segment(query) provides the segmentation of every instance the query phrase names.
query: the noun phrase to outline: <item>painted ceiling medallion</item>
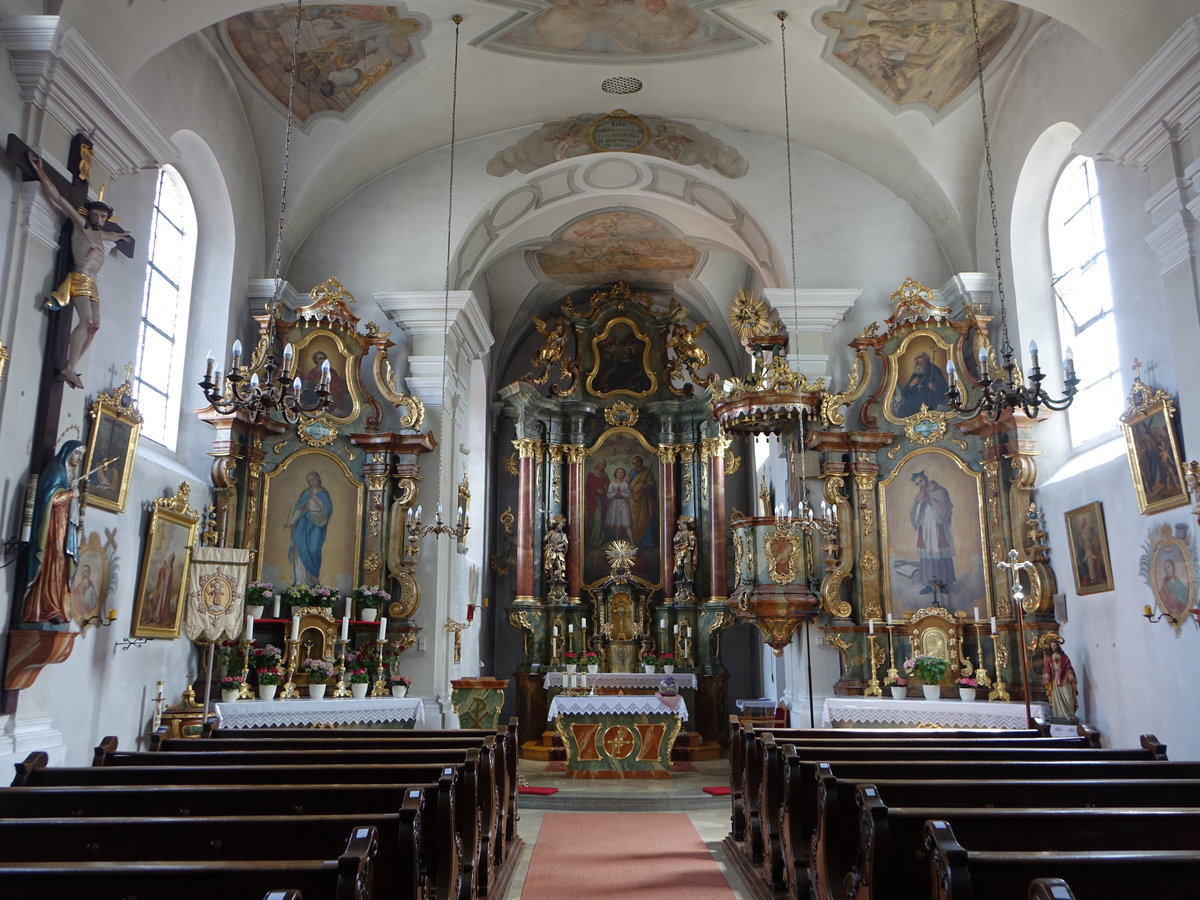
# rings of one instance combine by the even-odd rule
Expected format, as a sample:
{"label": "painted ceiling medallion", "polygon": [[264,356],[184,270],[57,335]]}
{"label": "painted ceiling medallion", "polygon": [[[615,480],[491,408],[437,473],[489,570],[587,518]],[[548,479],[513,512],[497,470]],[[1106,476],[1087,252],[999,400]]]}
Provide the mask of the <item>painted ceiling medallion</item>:
{"label": "painted ceiling medallion", "polygon": [[536,265],[546,278],[569,288],[621,281],[652,287],[668,287],[679,279],[690,276],[702,259],[700,251],[673,233],[664,225],[646,216],[627,212],[611,211],[588,217],[568,226],[550,243],[533,254]]}
{"label": "painted ceiling medallion", "polygon": [[[420,40],[431,32],[428,18],[408,12],[402,3],[390,6],[332,4],[303,6],[298,48],[297,75],[293,108],[295,120],[302,123],[327,115],[345,118],[363,97],[377,92],[379,86],[422,59]],[[230,18],[218,26],[222,42],[254,84],[282,110],[286,111],[296,16],[294,9],[285,6],[251,12]]]}
{"label": "painted ceiling medallion", "polygon": [[[955,101],[971,90],[977,76],[970,0],[852,0],[815,12],[813,22],[828,35],[822,56],[892,111],[917,108],[936,120]],[[978,7],[982,54],[985,67],[1000,61],[1017,43],[1031,16],[1017,5],[997,0],[979,0]]]}
{"label": "painted ceiling medallion", "polygon": [[734,51],[763,44],[763,39],[714,8],[730,4],[732,0],[574,0],[485,0],[493,4],[518,9],[512,17],[472,43],[487,49],[529,57],[591,61],[684,59]]}

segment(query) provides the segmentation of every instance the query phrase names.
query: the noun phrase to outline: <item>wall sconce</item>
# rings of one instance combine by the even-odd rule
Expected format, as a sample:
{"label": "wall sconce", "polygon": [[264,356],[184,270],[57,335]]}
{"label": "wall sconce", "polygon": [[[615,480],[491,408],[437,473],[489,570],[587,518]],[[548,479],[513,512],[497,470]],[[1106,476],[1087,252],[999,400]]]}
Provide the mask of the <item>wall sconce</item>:
{"label": "wall sconce", "polygon": [[1178,619],[1174,616],[1166,612],[1162,612],[1156,615],[1152,615],[1152,611],[1149,605],[1144,606],[1143,614],[1150,623],[1155,623],[1164,618],[1168,620],[1170,624],[1174,626],[1179,624]]}

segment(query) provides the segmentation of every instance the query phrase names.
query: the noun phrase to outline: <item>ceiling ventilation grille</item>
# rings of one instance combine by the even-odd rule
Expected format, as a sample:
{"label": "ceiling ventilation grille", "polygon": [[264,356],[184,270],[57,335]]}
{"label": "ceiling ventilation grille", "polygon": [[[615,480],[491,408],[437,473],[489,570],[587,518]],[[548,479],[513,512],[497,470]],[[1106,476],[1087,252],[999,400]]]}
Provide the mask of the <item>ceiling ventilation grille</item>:
{"label": "ceiling ventilation grille", "polygon": [[634,77],[628,76],[617,76],[607,78],[603,81],[601,86],[603,91],[612,94],[630,94],[635,93],[641,90],[643,86],[642,81]]}

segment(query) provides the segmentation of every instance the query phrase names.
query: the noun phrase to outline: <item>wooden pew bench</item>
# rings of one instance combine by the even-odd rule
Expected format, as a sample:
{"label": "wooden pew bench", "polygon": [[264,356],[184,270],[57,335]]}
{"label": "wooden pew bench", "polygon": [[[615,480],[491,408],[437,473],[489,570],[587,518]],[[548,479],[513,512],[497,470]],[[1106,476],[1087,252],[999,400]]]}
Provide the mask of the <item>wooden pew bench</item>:
{"label": "wooden pew bench", "polygon": [[925,824],[934,900],[997,900],[1023,896],[1032,881],[1039,878],[1059,878],[1068,884],[1077,900],[1107,900],[1118,897],[1152,897],[1156,900],[1194,900],[1200,880],[1200,850],[1115,850],[1040,852],[973,850],[961,846],[948,822],[933,820]]}
{"label": "wooden pew bench", "polygon": [[45,900],[49,898],[86,898],[90,900],[128,900],[132,897],[208,900],[218,897],[236,900],[281,890],[299,891],[304,897],[343,900],[373,900],[372,871],[379,843],[373,827],[356,828],[341,854],[328,859],[161,861],[140,861],[0,862],[0,893],[8,900]]}
{"label": "wooden pew bench", "polygon": [[[868,772],[857,772],[858,778],[835,776],[830,772],[845,771],[845,766],[819,766],[817,828],[805,831],[803,839],[791,821],[785,821],[785,859],[801,885],[811,884],[817,898],[837,897],[858,861],[863,823],[857,790],[869,784],[888,806],[960,808],[987,807],[1039,809],[1081,807],[1200,807],[1200,780],[1186,773],[1182,779],[1120,778],[1055,777],[1054,767],[1064,764],[1046,764],[1048,771],[1023,763],[1021,776],[1010,778],[1000,766],[991,771],[977,766],[973,777],[939,779],[880,779]],[[1171,768],[1190,764],[1160,763],[1164,776]],[[1115,773],[1125,769],[1119,762],[1108,769]]]}
{"label": "wooden pew bench", "polygon": [[903,807],[885,805],[875,785],[860,785],[856,791],[860,813],[857,862],[844,883],[844,895],[855,900],[925,900],[932,894],[928,861],[924,852],[925,822],[932,819],[950,822],[957,839],[969,846],[997,850],[1055,851],[1076,850],[1163,850],[1200,848],[1200,809],[1139,808],[1122,805],[1111,808],[1099,808],[1108,801],[1102,788],[1092,791],[1095,807],[1054,809],[1042,807],[987,808],[916,805]]}
{"label": "wooden pew bench", "polygon": [[[395,813],[403,808],[411,791],[421,791],[423,798],[419,840],[422,852],[420,867],[426,889],[440,898],[470,897],[471,884],[464,877],[464,862],[460,858],[461,839],[456,832],[456,772],[449,768],[435,784],[271,783],[243,784],[160,784],[150,790],[138,785],[108,785],[20,787],[0,788],[0,817],[23,818],[109,817],[288,816],[293,818],[379,812]],[[118,770],[88,769],[97,772]]]}
{"label": "wooden pew bench", "polygon": [[424,794],[412,790],[398,813],[365,813],[331,816],[235,816],[115,818],[0,818],[0,863],[84,861],[93,862],[146,861],[223,861],[260,859],[268,843],[272,860],[336,859],[355,828],[375,827],[380,849],[374,861],[373,880],[376,897],[400,900],[420,900],[421,890],[419,824]]}

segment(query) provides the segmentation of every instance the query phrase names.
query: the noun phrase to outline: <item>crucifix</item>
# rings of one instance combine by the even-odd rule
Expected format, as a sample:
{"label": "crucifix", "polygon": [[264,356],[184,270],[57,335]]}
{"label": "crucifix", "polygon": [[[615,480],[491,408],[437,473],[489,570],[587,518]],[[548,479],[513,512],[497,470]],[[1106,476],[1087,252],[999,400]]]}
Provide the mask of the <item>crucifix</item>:
{"label": "crucifix", "polygon": [[1024,623],[1023,619],[1025,594],[1019,578],[1020,571],[1033,568],[1033,563],[1028,560],[1018,562],[1019,553],[1015,548],[1008,551],[1008,560],[998,562],[996,567],[1009,571],[1012,579],[1010,590],[1016,609],[1018,628],[1018,640],[1021,652],[1022,672],[1027,728],[1034,728],[1030,702],[1030,685],[1027,652],[1024,639]]}

